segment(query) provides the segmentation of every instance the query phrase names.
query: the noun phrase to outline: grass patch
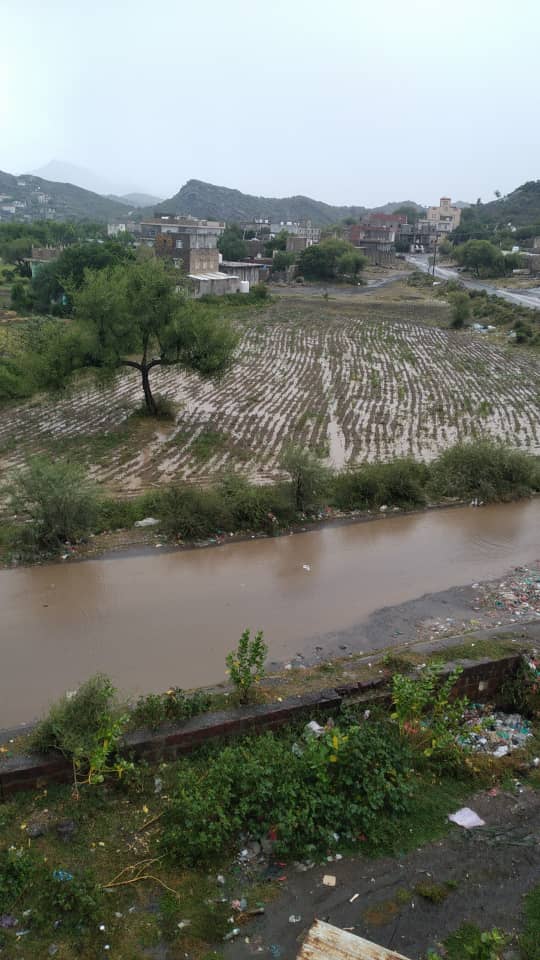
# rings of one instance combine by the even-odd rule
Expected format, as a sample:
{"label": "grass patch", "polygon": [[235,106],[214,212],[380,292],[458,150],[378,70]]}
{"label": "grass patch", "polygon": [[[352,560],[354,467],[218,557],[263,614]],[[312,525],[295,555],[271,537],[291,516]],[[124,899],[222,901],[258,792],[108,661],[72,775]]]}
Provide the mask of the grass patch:
{"label": "grass patch", "polygon": [[525,899],[524,916],[524,929],[519,939],[519,944],[522,956],[522,960],[540,960],[540,884],[532,890],[531,890]]}
{"label": "grass patch", "polygon": [[190,453],[199,460],[206,461],[226,449],[229,443],[230,439],[227,434],[218,431],[210,430],[204,430],[194,439],[190,447]]}

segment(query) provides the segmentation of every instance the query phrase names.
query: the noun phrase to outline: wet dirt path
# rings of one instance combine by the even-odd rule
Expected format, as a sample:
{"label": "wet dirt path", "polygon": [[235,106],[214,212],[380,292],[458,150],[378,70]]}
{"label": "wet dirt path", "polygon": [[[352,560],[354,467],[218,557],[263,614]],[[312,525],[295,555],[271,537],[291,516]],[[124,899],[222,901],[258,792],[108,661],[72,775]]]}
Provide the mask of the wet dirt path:
{"label": "wet dirt path", "polygon": [[224,679],[224,658],[246,626],[264,629],[272,661],[286,661],[300,651],[309,656],[318,648],[330,652],[344,635],[349,649],[368,649],[389,645],[393,639],[382,618],[379,633],[366,629],[376,611],[475,580],[500,577],[513,565],[535,561],[540,540],[540,500],[480,508],[460,508],[384,519],[369,523],[334,525],[298,536],[234,543],[221,548],[131,555],[64,565],[59,564],[0,571],[0,728],[32,719],[56,697],[98,671],[109,673],[122,690],[129,693],[210,684]]}

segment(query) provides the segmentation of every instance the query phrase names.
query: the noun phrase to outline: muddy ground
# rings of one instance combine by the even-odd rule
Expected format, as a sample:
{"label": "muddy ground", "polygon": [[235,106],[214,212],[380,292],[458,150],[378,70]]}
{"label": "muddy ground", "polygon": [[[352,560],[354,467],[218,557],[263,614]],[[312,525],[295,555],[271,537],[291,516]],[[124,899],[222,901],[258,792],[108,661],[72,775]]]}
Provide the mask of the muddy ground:
{"label": "muddy ground", "polygon": [[[333,862],[301,872],[290,866],[284,868],[283,892],[277,900],[267,906],[265,915],[243,928],[241,936],[225,948],[225,958],[240,960],[257,954],[289,960],[294,960],[304,935],[317,917],[417,960],[466,921],[486,930],[496,926],[510,933],[520,928],[523,895],[540,882],[540,792],[524,787],[523,792],[499,791],[495,797],[486,792],[476,795],[469,804],[486,822],[486,826],[468,831],[454,825],[446,838],[403,857],[372,860],[357,858]],[[439,885],[449,881],[453,888],[442,903],[433,903],[414,892],[416,886],[431,879]],[[322,879],[325,874],[336,876],[335,888],[324,885]],[[289,917],[300,917],[299,921],[291,923]]]}

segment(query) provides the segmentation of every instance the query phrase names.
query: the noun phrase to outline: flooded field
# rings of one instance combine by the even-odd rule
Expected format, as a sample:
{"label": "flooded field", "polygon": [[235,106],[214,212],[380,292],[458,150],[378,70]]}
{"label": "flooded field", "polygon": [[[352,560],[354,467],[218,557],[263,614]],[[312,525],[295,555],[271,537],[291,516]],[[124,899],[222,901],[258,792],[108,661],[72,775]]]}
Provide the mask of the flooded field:
{"label": "flooded field", "polygon": [[203,483],[228,466],[263,482],[275,476],[284,444],[294,442],[311,448],[338,468],[359,459],[376,460],[405,455],[429,459],[459,439],[485,434],[538,453],[540,449],[538,402],[540,379],[536,356],[518,349],[499,347],[472,333],[454,333],[435,324],[448,324],[449,307],[439,301],[421,301],[403,292],[399,301],[366,294],[344,301],[280,299],[266,308],[243,315],[243,335],[235,365],[219,383],[204,382],[173,367],[152,373],[154,389],[177,403],[176,422],[156,424],[130,416],[142,400],[138,374],[125,373],[112,384],[99,387],[90,376],[67,396],[22,404],[0,423],[0,481],[30,453],[38,451],[71,456],[85,464],[94,477],[119,494],[132,494],[178,477]]}
{"label": "flooded field", "polygon": [[[34,718],[55,697],[99,670],[110,674],[123,691],[131,693],[218,682],[224,678],[224,658],[246,626],[264,629],[272,660],[285,661],[300,651],[309,656],[319,646],[323,651],[344,631],[349,646],[366,649],[363,627],[374,611],[454,586],[503,575],[513,565],[535,561],[540,540],[540,504],[539,500],[480,508],[459,508],[347,525],[330,525],[318,531],[275,539],[249,541],[212,549],[142,554],[62,565],[0,571],[1,638],[0,727]],[[376,646],[390,645],[393,637],[380,634]]]}

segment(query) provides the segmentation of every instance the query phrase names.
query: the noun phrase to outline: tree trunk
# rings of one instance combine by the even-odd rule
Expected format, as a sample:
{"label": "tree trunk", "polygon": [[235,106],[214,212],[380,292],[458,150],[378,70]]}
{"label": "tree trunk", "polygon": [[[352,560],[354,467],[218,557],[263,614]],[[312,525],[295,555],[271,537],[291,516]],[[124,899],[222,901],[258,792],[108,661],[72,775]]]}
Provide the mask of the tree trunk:
{"label": "tree trunk", "polygon": [[150,387],[149,378],[149,373],[150,365],[145,363],[141,365],[142,383],[147,409],[151,416],[157,416],[157,406]]}

